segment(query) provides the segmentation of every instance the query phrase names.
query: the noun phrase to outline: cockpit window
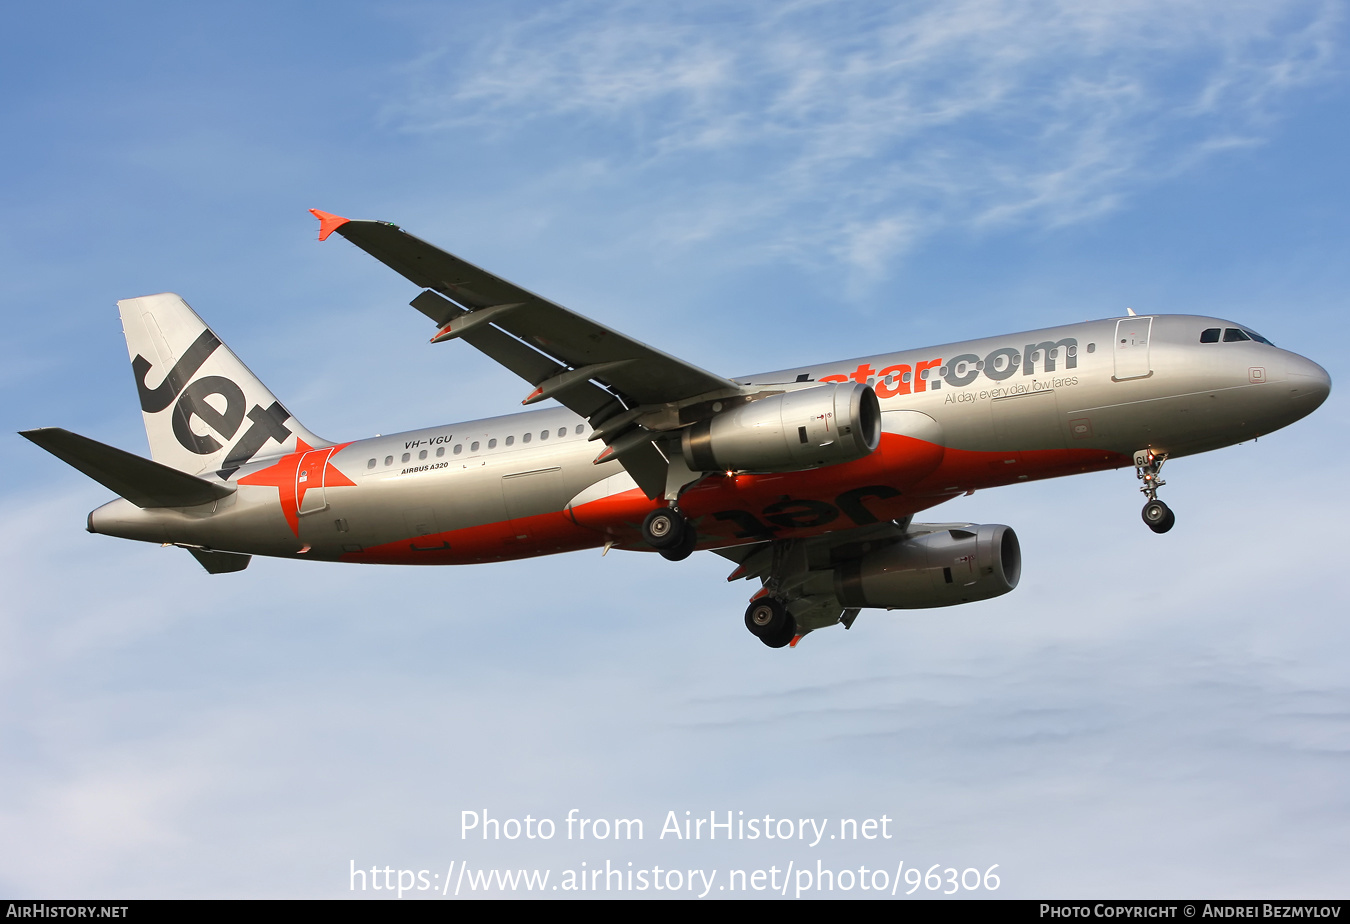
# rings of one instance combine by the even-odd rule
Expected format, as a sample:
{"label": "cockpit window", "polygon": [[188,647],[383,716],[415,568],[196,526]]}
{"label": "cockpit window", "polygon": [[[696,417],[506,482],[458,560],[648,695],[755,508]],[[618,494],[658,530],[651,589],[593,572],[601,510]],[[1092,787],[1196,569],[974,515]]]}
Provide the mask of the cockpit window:
{"label": "cockpit window", "polygon": [[1223,341],[1227,343],[1232,342],[1247,341],[1252,339],[1240,329],[1233,328],[1229,328],[1225,329]]}
{"label": "cockpit window", "polygon": [[1221,330],[1218,328],[1211,328],[1203,331],[1200,336],[1200,343],[1217,343],[1220,339]]}
{"label": "cockpit window", "polygon": [[1252,340],[1265,344],[1274,346],[1271,342],[1257,333],[1249,329],[1243,328],[1243,332],[1247,334]]}

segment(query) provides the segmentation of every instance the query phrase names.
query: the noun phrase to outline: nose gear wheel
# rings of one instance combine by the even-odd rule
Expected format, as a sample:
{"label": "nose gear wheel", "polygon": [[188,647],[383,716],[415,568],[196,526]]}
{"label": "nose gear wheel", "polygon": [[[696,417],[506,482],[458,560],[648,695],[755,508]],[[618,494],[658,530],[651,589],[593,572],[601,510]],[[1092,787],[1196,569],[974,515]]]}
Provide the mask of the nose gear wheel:
{"label": "nose gear wheel", "polygon": [[1171,529],[1175,522],[1175,515],[1165,503],[1159,500],[1151,500],[1144,505],[1141,515],[1147,526],[1156,533],[1164,533]]}

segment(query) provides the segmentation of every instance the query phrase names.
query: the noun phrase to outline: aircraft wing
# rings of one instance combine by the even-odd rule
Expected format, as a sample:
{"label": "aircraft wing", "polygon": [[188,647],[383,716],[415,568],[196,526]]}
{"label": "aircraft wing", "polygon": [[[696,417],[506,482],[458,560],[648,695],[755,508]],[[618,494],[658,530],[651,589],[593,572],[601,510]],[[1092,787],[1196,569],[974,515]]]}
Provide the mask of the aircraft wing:
{"label": "aircraft wing", "polygon": [[859,558],[876,547],[941,531],[971,528],[971,523],[915,523],[908,517],[802,539],[773,540],[711,550],[738,565],[726,580],[759,580],[765,589],[787,599],[789,609],[800,628],[808,632],[838,622],[850,628],[860,608],[842,606],[834,596],[834,574],[840,563]]}
{"label": "aircraft wing", "polygon": [[346,221],[331,229],[419,286],[435,291],[455,304],[442,306],[430,301],[416,306],[443,327],[480,311],[493,310],[490,323],[570,369],[597,368],[593,378],[638,404],[662,404],[718,392],[737,394],[742,390],[737,384],[619,333],[437,248],[389,223],[374,221]]}
{"label": "aircraft wing", "polygon": [[432,342],[461,338],[527,380],[535,389],[522,403],[529,404],[551,398],[587,418],[649,497],[665,492],[669,463],[653,443],[664,429],[673,429],[684,423],[679,410],[688,404],[744,394],[744,387],[626,336],[443,251],[388,222],[348,220],[313,209],[321,224],[321,241],[334,231],[425,290],[410,303],[432,319],[440,328]]}
{"label": "aircraft wing", "polygon": [[770,540],[710,550],[736,563],[738,567],[728,576],[727,581],[758,579],[762,581],[776,580],[781,583],[800,582],[810,570],[829,567],[838,561],[859,557],[875,546],[943,529],[955,524],[914,524],[907,518],[899,521],[888,521],[836,531],[804,539]]}

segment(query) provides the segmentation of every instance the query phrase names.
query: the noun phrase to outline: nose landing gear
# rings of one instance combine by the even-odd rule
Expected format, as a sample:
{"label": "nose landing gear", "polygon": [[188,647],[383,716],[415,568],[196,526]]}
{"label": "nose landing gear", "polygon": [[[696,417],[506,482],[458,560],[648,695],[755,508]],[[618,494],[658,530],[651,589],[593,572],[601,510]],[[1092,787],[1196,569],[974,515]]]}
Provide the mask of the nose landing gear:
{"label": "nose landing gear", "polygon": [[1157,498],[1157,490],[1166,483],[1160,477],[1160,471],[1167,458],[1167,454],[1149,449],[1137,451],[1134,455],[1136,477],[1144,483],[1139,490],[1147,496],[1147,501],[1141,512],[1142,519],[1150,529],[1159,534],[1169,531],[1175,523],[1175,515],[1167,505]]}

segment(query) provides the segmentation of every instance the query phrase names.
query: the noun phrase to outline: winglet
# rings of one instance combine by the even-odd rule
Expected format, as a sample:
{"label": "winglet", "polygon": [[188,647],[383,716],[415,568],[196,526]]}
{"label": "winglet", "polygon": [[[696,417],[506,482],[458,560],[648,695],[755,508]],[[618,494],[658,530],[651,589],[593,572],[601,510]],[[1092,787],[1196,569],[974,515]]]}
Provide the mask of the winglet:
{"label": "winglet", "polygon": [[319,240],[324,241],[333,232],[349,221],[348,219],[316,209],[309,210],[320,222],[320,229]]}

